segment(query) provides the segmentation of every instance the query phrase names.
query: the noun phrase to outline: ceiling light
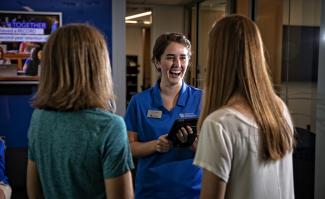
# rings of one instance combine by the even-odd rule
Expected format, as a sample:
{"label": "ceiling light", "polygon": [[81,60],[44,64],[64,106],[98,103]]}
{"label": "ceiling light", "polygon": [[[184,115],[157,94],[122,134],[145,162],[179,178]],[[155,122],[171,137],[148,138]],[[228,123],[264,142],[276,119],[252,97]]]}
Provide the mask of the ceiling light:
{"label": "ceiling light", "polygon": [[21,7],[27,11],[32,12],[35,11],[31,8],[32,7],[26,6]]}
{"label": "ceiling light", "polygon": [[137,24],[139,22],[132,20],[126,20],[125,23],[132,24]]}
{"label": "ceiling light", "polygon": [[149,21],[143,21],[144,24],[151,24],[151,22]]}
{"label": "ceiling light", "polygon": [[141,13],[133,15],[132,15],[125,17],[125,20],[127,20],[141,17],[150,15],[153,13],[150,11],[142,13]]}

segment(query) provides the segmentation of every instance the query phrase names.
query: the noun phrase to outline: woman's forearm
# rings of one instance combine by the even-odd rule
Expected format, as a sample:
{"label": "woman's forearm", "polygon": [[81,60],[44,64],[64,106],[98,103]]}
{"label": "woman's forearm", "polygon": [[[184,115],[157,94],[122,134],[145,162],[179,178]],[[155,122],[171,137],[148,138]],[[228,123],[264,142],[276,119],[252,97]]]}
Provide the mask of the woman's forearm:
{"label": "woman's forearm", "polygon": [[144,157],[152,154],[156,152],[157,152],[156,149],[157,140],[151,140],[153,141],[143,142],[134,141],[130,143],[132,153],[133,157],[139,158],[140,157]]}

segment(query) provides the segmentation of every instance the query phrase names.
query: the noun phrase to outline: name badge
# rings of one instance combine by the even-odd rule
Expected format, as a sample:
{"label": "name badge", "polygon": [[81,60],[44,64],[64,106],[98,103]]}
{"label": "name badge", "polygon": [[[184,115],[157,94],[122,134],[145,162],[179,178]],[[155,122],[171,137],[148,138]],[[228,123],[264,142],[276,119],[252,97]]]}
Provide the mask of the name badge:
{"label": "name badge", "polygon": [[156,110],[148,110],[147,115],[147,117],[152,118],[160,119],[162,116],[162,111]]}

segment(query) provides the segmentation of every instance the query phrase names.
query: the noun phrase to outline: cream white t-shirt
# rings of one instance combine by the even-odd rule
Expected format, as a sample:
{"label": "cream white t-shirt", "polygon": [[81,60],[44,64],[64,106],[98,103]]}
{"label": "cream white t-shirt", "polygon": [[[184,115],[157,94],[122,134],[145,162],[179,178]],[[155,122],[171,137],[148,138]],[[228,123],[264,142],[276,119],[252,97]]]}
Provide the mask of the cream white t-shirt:
{"label": "cream white t-shirt", "polygon": [[[204,121],[201,129],[198,146],[194,160],[194,164],[211,172],[227,183],[226,194],[226,199],[294,199],[293,171],[292,162],[292,153],[288,153],[282,160],[267,162],[261,161],[259,151],[259,129],[255,121],[252,120],[236,110],[232,108],[227,107],[218,110],[209,115]],[[292,128],[292,123],[286,107],[283,114]]]}

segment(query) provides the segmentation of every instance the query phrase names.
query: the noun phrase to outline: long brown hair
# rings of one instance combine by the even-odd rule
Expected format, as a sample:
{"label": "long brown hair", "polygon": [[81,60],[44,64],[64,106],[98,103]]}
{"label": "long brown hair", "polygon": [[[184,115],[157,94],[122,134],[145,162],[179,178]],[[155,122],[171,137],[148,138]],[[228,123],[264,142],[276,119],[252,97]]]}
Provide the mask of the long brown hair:
{"label": "long brown hair", "polygon": [[111,74],[111,70],[106,42],[102,34],[95,28],[91,26],[83,24],[72,24],[61,27],[51,35],[44,47],[44,51],[41,66],[40,80],[37,92],[32,105],[37,108],[64,111],[76,111],[91,108],[102,108],[110,111],[114,111],[114,99],[113,86]]}
{"label": "long brown hair", "polygon": [[239,94],[245,100],[252,111],[255,119],[260,128],[261,138],[261,147],[262,155],[264,160],[275,160],[280,159],[293,148],[293,134],[292,129],[283,115],[283,107],[272,86],[271,80],[268,74],[268,67],[265,58],[263,44],[258,28],[254,22],[244,16],[236,15],[230,15],[219,20],[213,27],[209,35],[209,48],[208,63],[206,75],[205,93],[203,101],[203,108],[199,122],[199,127],[201,127],[203,120],[212,112],[226,105],[235,94]]}

